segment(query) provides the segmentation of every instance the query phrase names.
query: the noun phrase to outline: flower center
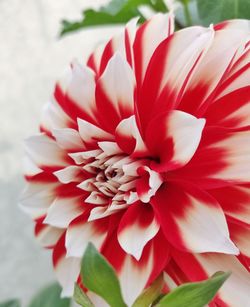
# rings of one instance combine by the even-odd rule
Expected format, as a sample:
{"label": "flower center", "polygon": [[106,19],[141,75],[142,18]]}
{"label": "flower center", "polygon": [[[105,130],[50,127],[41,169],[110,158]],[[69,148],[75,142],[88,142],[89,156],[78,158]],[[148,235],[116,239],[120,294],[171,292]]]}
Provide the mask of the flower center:
{"label": "flower center", "polygon": [[109,215],[118,210],[124,209],[136,201],[149,202],[151,196],[153,196],[161,184],[162,183],[162,179],[160,175],[149,168],[149,159],[143,159],[133,158],[123,153],[115,143],[111,142],[99,142],[99,149],[81,153],[83,159],[82,168],[88,173],[88,178],[81,182],[78,187],[90,193],[89,195],[85,200],[85,202],[97,206],[94,211],[95,215],[89,218],[94,219]]}

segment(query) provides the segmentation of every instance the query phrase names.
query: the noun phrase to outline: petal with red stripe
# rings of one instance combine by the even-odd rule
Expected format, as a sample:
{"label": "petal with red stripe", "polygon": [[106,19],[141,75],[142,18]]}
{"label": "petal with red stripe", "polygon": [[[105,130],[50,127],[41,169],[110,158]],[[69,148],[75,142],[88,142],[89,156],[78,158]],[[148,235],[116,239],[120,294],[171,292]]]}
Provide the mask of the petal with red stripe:
{"label": "petal with red stripe", "polygon": [[75,61],[71,66],[65,73],[64,77],[60,79],[57,83],[54,94],[55,98],[60,106],[69,117],[74,121],[79,117],[89,121],[95,124],[95,118],[94,114],[95,110],[95,90],[96,84],[95,79],[95,75],[93,71],[87,67],[81,65]]}
{"label": "petal with red stripe", "polygon": [[60,147],[68,152],[83,151],[85,148],[84,144],[80,136],[78,131],[70,128],[65,128],[63,129],[54,129],[52,130],[52,134],[56,140],[57,143]]}
{"label": "petal with red stripe", "polygon": [[173,246],[180,250],[197,253],[212,252],[216,252],[228,254],[237,254],[240,252],[231,240],[230,241],[229,233],[225,217],[223,211],[217,202],[210,195],[195,188],[187,186],[179,187],[174,184],[165,184],[151,201],[162,229],[166,237]]}
{"label": "petal with red stripe", "polygon": [[[138,87],[140,87],[143,81],[146,71],[149,62],[155,50],[160,44],[161,42],[173,33],[174,29],[174,18],[172,14],[165,14],[159,13],[155,15],[149,20],[145,23],[138,29],[134,39],[130,39],[130,45],[134,44],[133,45],[133,52],[132,59],[134,56],[134,66],[137,82]],[[127,52],[129,49],[127,47]]]}
{"label": "petal with red stripe", "polygon": [[137,119],[144,135],[148,122],[160,113],[165,112],[177,107],[180,100],[185,90],[186,86],[192,75],[197,65],[199,64],[211,43],[214,34],[213,30],[200,27],[192,27],[177,32],[172,35],[161,43],[155,51],[148,66],[144,82],[141,90],[138,94],[137,110],[138,114],[138,118]]}
{"label": "petal with red stripe", "polygon": [[228,222],[230,233],[232,239],[240,250],[241,254],[248,258],[248,266],[247,268],[250,272],[250,224],[245,223],[235,219],[230,219],[229,217]]}
{"label": "petal with red stripe", "polygon": [[122,150],[126,153],[131,154],[138,157],[140,155],[145,156],[149,153],[144,142],[141,137],[134,115],[130,117],[122,120],[116,128],[115,135],[117,143]]}
{"label": "petal with red stripe", "polygon": [[81,258],[67,257],[66,258],[65,241],[65,236],[62,236],[61,238],[54,249],[53,254],[53,264],[55,271],[56,276],[63,289],[62,290],[61,296],[64,297],[72,297],[74,292],[74,287],[75,283],[77,280],[80,272],[80,268]]}
{"label": "petal with red stripe", "polygon": [[51,134],[52,129],[59,129],[71,127],[75,127],[75,123],[74,122],[63,110],[58,103],[53,97],[44,107],[43,109],[41,122],[40,127],[41,132],[46,132],[44,133]]}
{"label": "petal with red stripe", "polygon": [[114,132],[115,129],[121,120],[130,116],[133,114],[134,106],[134,99],[135,81],[132,69],[123,57],[117,52],[109,61],[105,70],[102,75],[99,79],[97,83],[96,92],[96,103],[98,110],[98,120],[101,127],[110,132]]}
{"label": "petal with red stripe", "polygon": [[219,86],[227,76],[239,47],[247,39],[248,35],[247,31],[239,29],[229,30],[225,29],[220,31],[215,31],[215,35],[211,45],[202,59],[195,69],[188,83],[180,104],[178,108],[186,112],[189,112],[198,117],[203,116],[204,113],[213,101],[214,97]]}
{"label": "petal with red stripe", "polygon": [[118,239],[119,243],[125,252],[133,256],[138,260],[141,258],[143,250],[146,244],[153,238],[154,238],[159,230],[160,226],[156,219],[153,211],[150,205],[141,203],[137,203],[130,206],[127,210],[123,216],[119,225],[118,232]]}
{"label": "petal with red stripe", "polygon": [[102,140],[113,140],[113,135],[107,132],[101,128],[87,121],[78,118],[78,127],[79,133],[87,148],[94,148],[97,146],[97,142]]}
{"label": "petal with red stripe", "polygon": [[44,219],[42,218],[36,222],[36,225],[34,231],[36,238],[41,245],[42,246],[46,248],[51,248],[55,246],[62,235],[64,231],[64,230],[59,228],[44,224]]}
{"label": "petal with red stripe", "polygon": [[73,182],[81,182],[84,178],[83,171],[81,167],[73,165],[71,165],[69,166],[64,168],[60,170],[53,173],[56,176],[60,182],[65,184]]}
{"label": "petal with red stripe", "polygon": [[249,32],[250,32],[250,24],[249,20],[239,19],[234,19],[232,20],[227,20],[222,22],[215,25],[215,30],[218,31],[224,29],[230,30],[239,29],[244,29]]}
{"label": "petal with red stripe", "polygon": [[67,228],[72,220],[76,219],[75,218],[83,213],[85,209],[84,208],[83,200],[79,197],[66,197],[64,198],[56,198],[51,205],[48,210],[46,217],[43,222],[43,223],[48,224],[55,227],[62,228]]}
{"label": "petal with red stripe", "polygon": [[185,166],[181,169],[177,170],[171,174],[171,178],[192,182],[203,188],[209,189],[226,186],[229,186],[233,184],[243,184],[249,182],[250,174],[250,148],[249,143],[250,135],[250,131],[246,129],[242,129],[242,131],[234,131],[216,127],[209,127],[208,129],[204,129],[202,139],[196,153],[190,163]]}
{"label": "petal with red stripe", "polygon": [[154,156],[159,159],[159,162],[151,164],[154,168],[162,171],[171,170],[181,167],[189,162],[195,153],[199,145],[201,138],[203,129],[205,125],[205,119],[199,119],[187,113],[176,110],[168,113],[164,113],[155,118],[148,126],[146,133],[146,139],[145,139],[147,146],[153,155]]}
{"label": "petal with red stripe", "polygon": [[80,216],[71,222],[66,232],[66,239],[65,244],[67,252],[67,257],[77,257],[81,258],[89,242],[93,243],[97,249],[100,249],[106,237],[107,233],[107,219],[102,219],[95,221],[87,222],[88,216],[89,215],[85,214],[82,216]]}
{"label": "petal with red stripe", "polygon": [[44,169],[48,168],[51,169],[57,169],[61,167],[65,166],[69,163],[70,159],[66,154],[57,144],[53,139],[44,134],[38,134],[32,136],[25,140],[25,148],[28,155],[39,168]]}
{"label": "petal with red stripe", "polygon": [[124,57],[125,57],[125,47],[124,32],[113,37],[106,45],[103,51],[100,62],[100,67],[97,76],[101,76],[107,67],[108,64],[111,58],[118,52]]}
{"label": "petal with red stripe", "polygon": [[249,95],[250,90],[250,86],[246,86],[237,89],[229,93],[224,95],[218,99],[209,107],[207,111],[204,115],[207,121],[207,125],[214,126],[219,126],[223,127],[232,128],[242,127],[250,125],[250,93]]}
{"label": "petal with red stripe", "polygon": [[216,189],[209,190],[209,194],[213,196],[218,202],[222,208],[226,215],[247,223],[249,223],[250,219],[250,184],[246,185],[236,185],[228,186]]}
{"label": "petal with red stripe", "polygon": [[151,197],[155,195],[157,191],[162,184],[163,182],[163,178],[161,174],[150,169],[150,168],[146,166],[144,167],[139,167],[137,171],[140,177],[136,182],[136,190],[139,198],[143,203],[147,203],[150,202]]}
{"label": "petal with red stripe", "polygon": [[134,258],[123,251],[118,242],[116,232],[114,232],[112,236],[109,236],[102,250],[104,255],[117,271],[121,285],[122,293],[126,303],[131,306],[137,297],[142,291],[146,287],[156,279],[165,267],[169,259],[169,246],[160,230],[154,239],[153,239],[147,244],[139,261]]}
{"label": "petal with red stripe", "polygon": [[58,185],[54,183],[47,183],[43,182],[45,183],[29,183],[26,187],[21,196],[20,203],[22,209],[34,219],[40,218],[45,215],[47,214],[48,209],[52,203],[56,195],[55,189]]}

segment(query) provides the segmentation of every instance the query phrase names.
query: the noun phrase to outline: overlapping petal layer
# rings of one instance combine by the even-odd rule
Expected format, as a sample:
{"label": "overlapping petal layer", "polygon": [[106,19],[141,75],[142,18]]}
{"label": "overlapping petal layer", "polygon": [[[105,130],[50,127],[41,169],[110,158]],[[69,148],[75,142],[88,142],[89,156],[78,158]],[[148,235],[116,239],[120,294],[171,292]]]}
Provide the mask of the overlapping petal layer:
{"label": "overlapping petal layer", "polygon": [[26,142],[26,169],[25,174],[28,184],[22,198],[22,207],[36,222],[35,233],[43,246],[53,249],[53,263],[65,296],[72,296],[74,283],[79,279],[80,258],[90,240],[112,264],[120,277],[123,295],[129,307],[139,293],[164,271],[165,291],[169,290],[184,282],[201,280],[218,271],[233,271],[232,276],[210,306],[249,306],[250,276],[248,272],[250,263],[250,67],[250,29],[248,21],[228,21],[210,28],[192,27],[173,33],[173,15],[158,14],[140,27],[136,27],[136,19],[129,22],[124,32],[96,50],[90,57],[85,67],[74,61],[63,78],[57,82],[53,99],[45,107],[40,127],[41,133],[31,137]]}

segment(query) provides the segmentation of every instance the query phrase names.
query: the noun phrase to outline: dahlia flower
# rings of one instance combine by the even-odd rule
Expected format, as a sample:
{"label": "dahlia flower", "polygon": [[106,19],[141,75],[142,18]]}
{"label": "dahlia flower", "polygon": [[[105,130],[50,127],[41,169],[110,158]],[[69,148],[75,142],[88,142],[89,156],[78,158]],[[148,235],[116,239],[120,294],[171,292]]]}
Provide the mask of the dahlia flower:
{"label": "dahlia flower", "polygon": [[232,275],[209,306],[250,306],[250,276],[248,271],[250,262],[250,127],[250,61],[249,22],[244,20],[227,21],[208,28],[194,26],[173,33],[173,15],[158,14],[137,29],[137,20],[130,21],[122,34],[115,37],[94,52],[84,66],[73,61],[61,80],[56,83],[53,99],[45,106],[39,133],[26,139],[26,172],[27,188],[23,196],[22,205],[35,221],[35,235],[44,246],[53,249],[53,262],[58,279],[63,288],[63,296],[72,296],[75,281],[79,280],[80,260],[90,240],[114,267],[119,277],[126,302],[129,307],[142,290],[164,272],[165,292],[185,282],[203,280],[217,271],[232,271]]}

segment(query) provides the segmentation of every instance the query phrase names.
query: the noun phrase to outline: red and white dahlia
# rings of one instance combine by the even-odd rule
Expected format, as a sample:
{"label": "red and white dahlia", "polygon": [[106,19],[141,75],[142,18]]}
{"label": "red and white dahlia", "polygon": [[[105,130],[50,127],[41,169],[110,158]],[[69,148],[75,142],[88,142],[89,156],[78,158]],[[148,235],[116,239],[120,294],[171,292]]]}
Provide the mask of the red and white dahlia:
{"label": "red and white dahlia", "polygon": [[57,82],[53,100],[46,105],[39,133],[26,140],[27,162],[26,178],[28,183],[22,202],[26,211],[31,214],[36,223],[35,234],[43,245],[53,249],[53,263],[65,297],[72,295],[74,284],[79,275],[79,263],[88,242],[92,242],[115,268],[120,278],[123,294],[129,306],[139,293],[164,270],[166,290],[185,282],[203,280],[217,271],[232,271],[232,275],[210,306],[250,306],[250,276],[248,271],[250,262],[250,59],[250,27],[248,21],[240,20],[230,21],[208,28],[195,26],[173,33],[173,16],[158,14],[137,29],[135,20],[130,21],[121,35],[114,38],[91,55],[86,65],[73,62],[63,78]]}

